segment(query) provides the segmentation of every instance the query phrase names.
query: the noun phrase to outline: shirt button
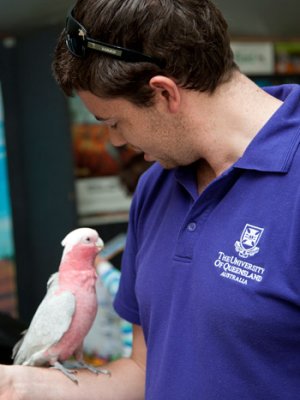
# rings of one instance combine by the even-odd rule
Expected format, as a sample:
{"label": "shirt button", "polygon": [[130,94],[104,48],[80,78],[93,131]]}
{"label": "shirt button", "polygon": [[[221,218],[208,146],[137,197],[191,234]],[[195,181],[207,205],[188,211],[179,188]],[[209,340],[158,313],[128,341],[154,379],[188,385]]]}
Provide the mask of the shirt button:
{"label": "shirt button", "polygon": [[188,224],[187,229],[191,232],[195,231],[195,230],[197,226],[195,222],[192,222]]}

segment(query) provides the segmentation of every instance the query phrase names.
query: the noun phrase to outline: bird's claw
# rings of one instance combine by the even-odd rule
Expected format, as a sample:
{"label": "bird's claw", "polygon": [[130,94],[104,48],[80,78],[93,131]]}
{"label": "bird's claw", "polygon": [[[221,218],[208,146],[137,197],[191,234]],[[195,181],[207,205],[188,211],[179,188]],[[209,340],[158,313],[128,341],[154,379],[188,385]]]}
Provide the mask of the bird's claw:
{"label": "bird's claw", "polygon": [[97,375],[102,374],[106,375],[111,376],[111,372],[108,370],[100,368],[97,368],[87,364],[84,362],[79,362],[80,367],[89,370],[91,372],[96,374]]}
{"label": "bird's claw", "polygon": [[55,362],[53,366],[50,368],[56,369],[60,371],[72,381],[77,384],[78,384],[78,381],[76,377],[74,376],[77,374],[77,370],[69,369],[68,369],[61,364],[62,363],[56,362]]}

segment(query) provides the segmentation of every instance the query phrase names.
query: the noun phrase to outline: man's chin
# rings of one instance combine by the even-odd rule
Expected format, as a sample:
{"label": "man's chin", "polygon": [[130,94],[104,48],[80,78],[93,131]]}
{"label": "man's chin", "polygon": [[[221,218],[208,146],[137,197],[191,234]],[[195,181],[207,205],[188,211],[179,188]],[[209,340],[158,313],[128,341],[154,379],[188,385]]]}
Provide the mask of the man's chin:
{"label": "man's chin", "polygon": [[144,153],[144,157],[145,161],[150,162],[158,162],[163,168],[168,170],[177,167],[178,165],[168,160],[165,160],[157,159],[152,156],[148,154]]}
{"label": "man's chin", "polygon": [[150,155],[146,153],[144,153],[144,160],[148,162],[155,162],[156,160],[155,158]]}
{"label": "man's chin", "polygon": [[177,167],[179,166],[174,163],[161,160],[157,160],[157,161],[162,167],[163,168],[167,170],[170,170]]}

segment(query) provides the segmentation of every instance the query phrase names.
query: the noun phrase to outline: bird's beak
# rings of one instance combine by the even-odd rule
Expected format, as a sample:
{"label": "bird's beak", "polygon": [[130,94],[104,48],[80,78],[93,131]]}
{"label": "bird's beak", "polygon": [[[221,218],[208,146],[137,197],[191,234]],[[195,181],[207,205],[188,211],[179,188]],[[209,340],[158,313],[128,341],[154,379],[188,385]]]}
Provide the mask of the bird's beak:
{"label": "bird's beak", "polygon": [[99,238],[96,243],[96,245],[99,251],[100,252],[104,246],[104,244],[102,240],[102,239]]}

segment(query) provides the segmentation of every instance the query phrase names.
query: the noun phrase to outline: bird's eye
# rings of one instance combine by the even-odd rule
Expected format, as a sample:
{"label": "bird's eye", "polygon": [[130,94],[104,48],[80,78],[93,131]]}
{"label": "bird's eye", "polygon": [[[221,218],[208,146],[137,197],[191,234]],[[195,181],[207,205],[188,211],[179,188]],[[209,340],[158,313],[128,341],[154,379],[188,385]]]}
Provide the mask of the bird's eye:
{"label": "bird's eye", "polygon": [[90,243],[91,241],[90,237],[86,237],[85,240],[85,242]]}

